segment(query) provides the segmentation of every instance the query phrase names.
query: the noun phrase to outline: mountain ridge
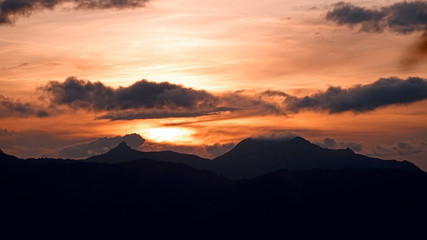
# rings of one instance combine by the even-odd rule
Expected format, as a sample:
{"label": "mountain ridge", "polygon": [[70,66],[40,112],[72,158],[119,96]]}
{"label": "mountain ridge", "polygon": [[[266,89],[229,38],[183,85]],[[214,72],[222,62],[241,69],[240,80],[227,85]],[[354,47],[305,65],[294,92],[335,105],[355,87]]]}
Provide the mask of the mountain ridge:
{"label": "mountain ridge", "polygon": [[282,169],[297,170],[306,170],[320,168],[328,169],[351,168],[367,168],[398,169],[406,171],[421,171],[417,166],[412,163],[407,161],[387,160],[376,158],[372,158],[364,155],[358,154],[349,148],[343,149],[329,149],[323,148],[301,137],[296,137],[292,138],[275,139],[253,138],[248,138],[243,140],[228,152],[218,157],[211,160],[188,154],[178,153],[171,151],[149,152],[144,152],[132,149],[124,141],[106,153],[91,157],[83,161],[92,162],[115,163],[125,162],[135,160],[140,158],[144,158],[167,162],[182,163],[201,170],[208,170],[232,179],[237,179],[252,178]]}
{"label": "mountain ridge", "polygon": [[[255,178],[256,177],[283,169],[294,170],[327,169],[360,168],[397,169],[405,171],[422,171],[414,164],[408,161],[386,160],[370,157],[353,152],[350,148],[342,149],[329,149],[323,148],[301,137],[296,137],[292,138],[275,139],[257,138],[248,138],[243,140],[228,152],[212,160],[189,154],[179,153],[171,151],[147,152],[139,151],[131,148],[124,141],[104,154],[96,155],[83,160],[77,160],[83,162],[114,164],[124,163],[140,159],[149,159],[163,162],[180,163],[201,170],[207,170],[234,180]],[[2,158],[15,159],[14,157],[1,152]],[[39,159],[47,162],[50,159]]]}

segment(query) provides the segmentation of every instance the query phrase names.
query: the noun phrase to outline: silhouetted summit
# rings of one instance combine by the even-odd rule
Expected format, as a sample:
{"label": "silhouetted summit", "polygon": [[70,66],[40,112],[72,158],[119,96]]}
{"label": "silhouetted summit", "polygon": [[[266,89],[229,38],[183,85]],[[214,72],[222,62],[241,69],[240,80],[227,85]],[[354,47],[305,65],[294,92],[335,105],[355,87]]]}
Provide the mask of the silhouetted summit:
{"label": "silhouetted summit", "polygon": [[121,143],[111,150],[104,154],[94,156],[87,159],[85,161],[91,162],[110,163],[115,163],[126,162],[139,159],[144,157],[145,156],[141,156],[140,152],[129,147],[125,142],[121,142]]}
{"label": "silhouetted summit", "polygon": [[146,152],[135,150],[128,146],[125,142],[121,142],[120,144],[106,153],[94,156],[82,161],[92,162],[105,163],[122,163],[144,158],[145,159],[149,159],[166,162],[180,163],[184,163],[190,166],[202,169],[207,169],[204,167],[206,163],[211,161],[211,160],[199,157],[195,155],[179,153],[171,151]]}
{"label": "silhouetted summit", "polygon": [[413,164],[406,161],[401,162],[393,160],[383,160],[354,153],[350,148],[333,150],[331,149],[325,149],[317,145],[313,144],[301,137],[296,137],[291,139],[259,139],[249,138],[242,141],[233,149],[227,153],[213,160],[214,165],[212,169],[217,172],[234,179],[251,178],[282,169],[297,170],[306,170],[319,168],[328,169],[351,168],[369,168],[392,169],[397,169],[409,171],[420,171],[420,169]]}
{"label": "silhouetted summit", "polygon": [[296,170],[306,170],[319,168],[328,169],[353,168],[365,168],[398,169],[408,171],[420,171],[418,167],[411,163],[406,161],[401,162],[393,160],[383,160],[354,153],[350,148],[342,149],[326,149],[312,143],[301,137],[296,137],[289,139],[265,139],[249,138],[242,141],[238,144],[230,151],[223,155],[212,160],[206,159],[193,155],[178,153],[170,151],[150,152],[138,151],[130,148],[124,141],[107,153],[91,157],[83,161],[91,162],[108,163],[116,163],[127,162],[143,158],[167,162],[179,163],[183,163],[189,166],[204,170],[209,170],[233,179],[253,178],[268,173],[283,169]]}
{"label": "silhouetted summit", "polygon": [[11,155],[9,155],[5,153],[0,149],[0,161],[13,161],[20,160],[16,157]]}
{"label": "silhouetted summit", "polygon": [[109,151],[128,151],[133,149],[127,145],[126,142],[122,141],[121,143],[114,148]]}

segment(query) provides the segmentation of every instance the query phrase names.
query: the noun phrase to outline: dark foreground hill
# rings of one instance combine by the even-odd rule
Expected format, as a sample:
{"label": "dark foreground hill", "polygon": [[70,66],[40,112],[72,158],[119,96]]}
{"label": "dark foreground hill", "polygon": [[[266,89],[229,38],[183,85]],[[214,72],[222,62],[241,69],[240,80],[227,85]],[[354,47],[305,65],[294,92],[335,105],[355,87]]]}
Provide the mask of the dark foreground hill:
{"label": "dark foreground hill", "polygon": [[280,170],[251,180],[231,181],[209,172],[196,169],[181,164],[161,162],[145,159],[118,164],[88,163],[77,161],[53,160],[20,160],[0,153],[0,200],[3,237],[12,234],[14,238],[44,236],[48,238],[143,239],[293,239],[384,239],[389,238],[418,239],[424,235],[427,222],[427,175],[420,171],[405,171],[394,169],[378,169],[350,168],[330,170],[322,169],[299,171]]}
{"label": "dark foreground hill", "polygon": [[143,152],[132,149],[123,142],[115,148],[104,154],[94,156],[84,160],[88,162],[113,163],[126,162],[142,158],[144,158],[167,162],[180,163],[203,170],[208,170],[232,179],[243,179],[252,178],[283,169],[294,170],[327,169],[360,168],[397,169],[408,171],[421,171],[418,167],[408,161],[385,160],[369,157],[355,153],[349,148],[336,150],[326,149],[312,143],[300,137],[296,137],[292,139],[277,139],[273,140],[248,138],[239,143],[229,152],[212,160],[203,158],[193,155],[178,153],[170,151],[154,152]]}

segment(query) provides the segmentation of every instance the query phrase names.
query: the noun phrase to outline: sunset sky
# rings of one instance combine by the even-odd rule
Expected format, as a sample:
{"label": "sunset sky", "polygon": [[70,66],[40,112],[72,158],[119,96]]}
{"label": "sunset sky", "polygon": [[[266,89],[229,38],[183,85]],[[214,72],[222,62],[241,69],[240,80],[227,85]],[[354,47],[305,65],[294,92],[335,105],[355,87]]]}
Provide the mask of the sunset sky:
{"label": "sunset sky", "polygon": [[327,148],[350,148],[356,152],[385,159],[410,160],[427,171],[427,3],[423,1],[396,1],[390,0],[364,1],[354,0],[343,2],[320,0],[289,1],[283,0],[250,1],[196,0],[0,0],[0,147],[4,152],[22,157],[58,157],[81,158],[104,152],[124,139],[132,147],[144,150],[174,150],[212,158],[229,150],[240,141],[248,137],[279,137],[296,134]]}

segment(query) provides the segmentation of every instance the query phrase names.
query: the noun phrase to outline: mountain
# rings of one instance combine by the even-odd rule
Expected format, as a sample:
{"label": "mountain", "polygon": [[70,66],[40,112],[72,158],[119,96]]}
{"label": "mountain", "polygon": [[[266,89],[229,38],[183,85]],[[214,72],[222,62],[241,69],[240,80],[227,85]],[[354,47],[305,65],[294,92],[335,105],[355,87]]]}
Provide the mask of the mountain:
{"label": "mountain", "polygon": [[2,234],[19,238],[41,236],[56,239],[60,236],[74,238],[85,236],[103,239],[168,238],[203,239],[286,239],[339,239],[385,239],[389,238],[418,239],[425,235],[427,207],[427,175],[423,172],[404,171],[393,169],[356,168],[336,169],[316,169],[301,171],[281,170],[248,180],[232,181],[209,172],[196,169],[180,164],[143,159],[117,164],[109,164],[78,161],[50,160],[46,161],[30,160],[19,160],[11,164],[4,164],[0,160],[0,206],[2,217],[7,220],[2,223]]}
{"label": "mountain", "polygon": [[185,163],[186,165],[201,169],[208,169],[208,166],[211,160],[199,157],[195,155],[179,153],[171,151],[148,152],[138,151],[131,148],[124,142],[121,142],[120,144],[106,153],[94,156],[82,161],[88,162],[109,163],[111,164],[127,162],[143,158],[166,162],[179,163]]}
{"label": "mountain", "polygon": [[[105,239],[165,238],[204,239],[285,239],[336,239],[385,239],[389,238],[418,239],[425,235],[427,208],[427,174],[410,164],[403,162],[380,160],[353,153],[350,149],[336,150],[324,149],[301,138],[287,140],[273,140],[245,139],[234,149],[216,160],[210,161],[212,170],[228,162],[233,168],[224,169],[233,174],[262,166],[271,166],[274,159],[278,165],[256,172],[271,171],[255,178],[235,181],[178,163],[171,163],[142,158],[137,160],[113,164],[57,159],[40,159],[22,160],[0,152],[0,208],[4,222],[2,226],[2,235],[12,235],[19,238],[40,236],[57,239],[59,235],[74,238],[84,236]],[[122,144],[103,155],[106,161],[108,157],[124,160],[141,153]],[[283,166],[293,167],[299,170],[283,170]],[[352,164],[360,167],[346,168]],[[282,170],[270,171],[276,167]],[[300,170],[308,166],[310,170]]]}
{"label": "mountain", "polygon": [[326,149],[312,143],[300,137],[296,137],[292,139],[276,139],[272,140],[266,139],[257,139],[249,138],[242,141],[234,148],[225,154],[214,159],[210,169],[227,177],[234,179],[253,178],[268,173],[283,169],[294,170],[306,170],[319,168],[324,169],[359,168],[398,169],[406,171],[421,171],[417,166],[407,161],[400,162],[395,160],[383,160],[354,153],[350,148],[336,150]]}
{"label": "mountain", "polygon": [[203,158],[193,155],[178,153],[170,151],[150,152],[144,152],[131,149],[124,141],[107,153],[91,157],[83,161],[87,162],[110,163],[110,164],[127,162],[143,158],[166,162],[178,163],[182,163],[195,168],[203,170],[208,170],[232,179],[239,179],[252,178],[283,169],[294,170],[306,170],[319,168],[326,169],[359,168],[396,169],[407,171],[421,171],[418,167],[407,161],[385,160],[369,157],[359,154],[354,153],[351,149],[339,149],[335,150],[323,148],[317,145],[313,144],[301,137],[296,137],[292,139],[259,139],[249,138],[244,140],[238,144],[230,151],[212,160]]}
{"label": "mountain", "polygon": [[9,155],[5,153],[0,149],[0,160],[3,161],[13,161],[18,160],[18,158],[14,156],[10,155]]}

